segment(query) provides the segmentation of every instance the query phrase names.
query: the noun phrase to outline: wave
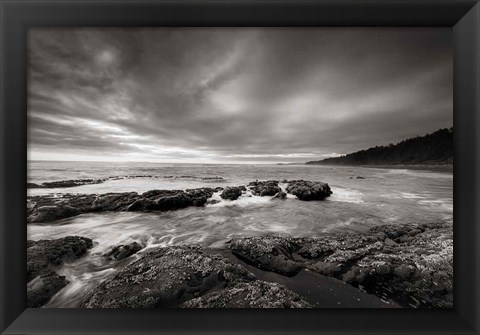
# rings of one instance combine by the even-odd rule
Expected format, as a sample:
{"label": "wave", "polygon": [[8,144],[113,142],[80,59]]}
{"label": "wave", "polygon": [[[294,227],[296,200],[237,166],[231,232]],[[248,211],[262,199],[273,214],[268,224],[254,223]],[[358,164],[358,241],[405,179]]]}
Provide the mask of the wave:
{"label": "wave", "polygon": [[233,200],[228,200],[221,198],[220,193],[221,195],[222,191],[215,192],[209,200],[209,203],[207,203],[207,207],[240,207],[261,206],[265,205],[271,202],[274,197],[264,196],[259,196],[253,195],[251,191],[247,190],[248,191],[243,191],[241,196],[237,199],[232,201]]}
{"label": "wave", "polygon": [[452,172],[440,171],[436,172],[430,171],[415,170],[407,169],[391,169],[387,171],[379,174],[382,175],[386,176],[391,175],[406,175],[411,177],[428,178],[436,178],[449,179],[453,179],[453,174]]}
{"label": "wave", "polygon": [[329,198],[326,198],[327,201],[334,201],[352,203],[359,204],[365,202],[362,198],[363,194],[362,192],[356,190],[343,188],[339,187],[332,187],[333,193]]}

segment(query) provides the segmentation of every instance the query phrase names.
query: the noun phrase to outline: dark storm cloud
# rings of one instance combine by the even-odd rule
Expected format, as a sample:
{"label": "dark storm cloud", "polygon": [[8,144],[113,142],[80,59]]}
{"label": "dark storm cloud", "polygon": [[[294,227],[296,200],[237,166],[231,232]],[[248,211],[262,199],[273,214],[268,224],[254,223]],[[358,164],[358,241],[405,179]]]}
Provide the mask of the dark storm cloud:
{"label": "dark storm cloud", "polygon": [[295,28],[291,29],[217,28],[203,29],[181,28],[129,29],[33,29],[29,36],[29,151],[33,159],[82,159],[210,162],[259,161],[305,161],[390,143],[452,125],[452,37],[450,29],[365,29]]}

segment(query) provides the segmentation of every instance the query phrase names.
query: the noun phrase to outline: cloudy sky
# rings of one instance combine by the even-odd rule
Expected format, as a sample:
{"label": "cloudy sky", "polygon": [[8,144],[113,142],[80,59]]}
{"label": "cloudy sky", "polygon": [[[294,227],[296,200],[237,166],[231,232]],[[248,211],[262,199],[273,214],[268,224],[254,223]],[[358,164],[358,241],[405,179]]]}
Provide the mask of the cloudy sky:
{"label": "cloudy sky", "polygon": [[29,83],[28,87],[29,159],[50,160],[136,161],[210,163],[301,162],[343,154],[377,145],[382,145],[452,126],[452,33],[450,28],[355,29],[345,28],[162,28],[90,29],[32,29],[29,34]]}

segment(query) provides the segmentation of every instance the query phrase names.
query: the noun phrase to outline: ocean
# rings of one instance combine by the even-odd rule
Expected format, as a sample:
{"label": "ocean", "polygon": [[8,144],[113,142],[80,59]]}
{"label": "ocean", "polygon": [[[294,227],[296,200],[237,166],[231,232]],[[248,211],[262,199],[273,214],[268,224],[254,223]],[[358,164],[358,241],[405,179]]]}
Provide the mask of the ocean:
{"label": "ocean", "polygon": [[61,180],[93,178],[109,178],[103,183],[66,188],[50,189],[28,189],[28,195],[74,193],[143,192],[156,189],[183,189],[205,187],[246,186],[249,182],[257,180],[285,180],[300,179],[327,182],[334,193],[324,201],[301,201],[290,195],[284,200],[243,194],[237,201],[224,200],[214,194],[219,202],[201,207],[191,207],[175,211],[146,213],[114,212],[85,214],[48,223],[27,225],[27,238],[31,240],[52,239],[72,235],[88,237],[94,239],[94,246],[87,256],[62,266],[58,271],[71,282],[44,307],[72,307],[85,291],[94,286],[110,274],[127,265],[131,260],[112,264],[101,256],[115,245],[136,241],[148,247],[199,243],[209,247],[219,247],[230,238],[242,236],[273,235],[292,237],[319,236],[323,234],[347,231],[364,232],[375,225],[431,222],[453,219],[453,172],[451,167],[431,167],[427,169],[396,167],[346,167],[311,165],[233,165],[134,163],[64,162],[29,161],[28,166],[28,181],[36,183]]}

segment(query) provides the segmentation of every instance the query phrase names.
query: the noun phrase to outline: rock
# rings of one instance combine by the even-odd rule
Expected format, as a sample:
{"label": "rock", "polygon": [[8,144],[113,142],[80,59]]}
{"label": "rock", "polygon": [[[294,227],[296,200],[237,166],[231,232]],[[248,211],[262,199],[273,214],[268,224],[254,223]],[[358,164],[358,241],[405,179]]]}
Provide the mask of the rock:
{"label": "rock", "polygon": [[50,240],[28,241],[27,246],[27,283],[47,270],[59,265],[66,260],[72,260],[78,258],[86,253],[93,245],[92,240],[88,238],[75,236],[68,236],[60,239]]}
{"label": "rock", "polygon": [[397,243],[391,239],[390,238],[387,238],[384,240],[384,244],[387,246],[393,246],[397,245]]}
{"label": "rock", "polygon": [[117,261],[122,260],[134,254],[143,249],[143,246],[141,245],[137,242],[132,242],[132,243],[124,245],[118,245],[114,247],[108,252],[103,256],[108,259]]}
{"label": "rock", "polygon": [[320,182],[316,182],[299,180],[294,180],[292,181],[288,181],[288,185],[286,189],[288,193],[292,194],[298,197],[298,199],[305,201],[318,200],[322,200],[331,195],[332,192],[328,184]]}
{"label": "rock", "polygon": [[226,187],[223,191],[220,196],[224,199],[235,200],[242,195],[242,192],[240,188],[238,187]]}
{"label": "rock", "polygon": [[356,179],[365,179],[365,177],[359,176],[357,176]]}
{"label": "rock", "polygon": [[182,308],[308,308],[312,307],[309,303],[304,300],[297,294],[289,290],[282,285],[275,283],[270,283],[258,280],[246,283],[241,283],[233,287],[218,291],[214,291],[198,298],[192,299],[182,304]]}
{"label": "rock", "polygon": [[42,206],[37,208],[34,213],[31,214],[27,219],[27,223],[36,222],[50,222],[59,219],[71,217],[79,214],[79,211],[75,208],[71,206],[63,204],[60,204],[56,206]]}
{"label": "rock", "polygon": [[136,308],[177,307],[186,301],[200,296],[212,290],[232,287],[243,282],[249,282],[255,280],[255,276],[240,266],[233,263],[219,255],[207,254],[201,247],[177,246],[171,247],[156,248],[142,254],[140,258],[118,272],[113,274],[87,294],[79,303],[77,307],[98,308]]}
{"label": "rock", "polygon": [[236,238],[226,243],[227,245],[234,255],[246,262],[268,271],[272,271],[289,276],[296,275],[302,268],[300,264],[293,260],[292,255],[293,247],[290,240],[277,237],[266,236],[265,237]]}
{"label": "rock", "polygon": [[273,196],[281,191],[280,187],[278,185],[278,181],[272,180],[268,180],[270,181],[260,181],[250,182],[248,185],[254,195],[263,196]]}
{"label": "rock", "polygon": [[61,276],[52,271],[47,271],[31,280],[27,285],[27,308],[36,308],[41,307],[50,300],[53,295],[54,295],[69,283],[64,276]]}
{"label": "rock", "polygon": [[67,260],[73,260],[82,256],[92,247],[92,240],[84,237],[73,236],[69,236],[64,238],[53,240],[27,241],[27,307],[41,307],[54,295],[61,289],[68,284],[66,278],[57,274],[53,270]]}
{"label": "rock", "polygon": [[320,274],[337,278],[356,287],[362,286],[368,293],[393,300],[405,307],[453,307],[453,231],[451,221],[427,224],[386,225],[372,228],[365,234],[353,233],[331,234],[315,238],[285,238],[268,236],[245,238],[236,238],[226,244],[233,254],[248,263],[266,270],[289,275],[293,275],[305,268]]}
{"label": "rock", "polygon": [[103,181],[105,180],[97,179],[79,179],[77,180],[67,180],[50,182],[46,182],[42,183],[42,187],[45,188],[61,188],[74,187],[84,185],[97,184],[105,182]]}
{"label": "rock", "polygon": [[144,198],[139,198],[141,199],[136,200],[131,204],[127,206],[126,211],[147,211],[154,208],[154,202],[148,199]]}
{"label": "rock", "polygon": [[140,195],[135,192],[115,193],[110,193],[99,195],[91,194],[87,195],[65,194],[55,197],[50,195],[34,196],[28,197],[27,202],[27,223],[38,223],[49,222],[85,213],[109,211],[164,211],[181,209],[191,206],[202,206],[206,204],[208,199],[212,196],[215,190],[211,188],[200,188],[198,189],[189,189],[185,191],[179,190],[151,190]]}
{"label": "rock", "polygon": [[79,179],[75,180],[65,180],[49,182],[45,182],[41,184],[31,183],[27,183],[27,188],[61,188],[74,187],[84,185],[97,184],[102,183],[107,179]]}
{"label": "rock", "polygon": [[100,212],[101,211],[120,211],[125,210],[134,202],[140,198],[136,192],[127,192],[123,193],[108,193],[97,196],[89,207],[86,203],[82,208],[83,210],[88,211]]}

